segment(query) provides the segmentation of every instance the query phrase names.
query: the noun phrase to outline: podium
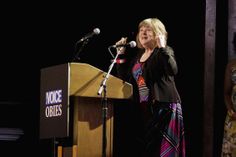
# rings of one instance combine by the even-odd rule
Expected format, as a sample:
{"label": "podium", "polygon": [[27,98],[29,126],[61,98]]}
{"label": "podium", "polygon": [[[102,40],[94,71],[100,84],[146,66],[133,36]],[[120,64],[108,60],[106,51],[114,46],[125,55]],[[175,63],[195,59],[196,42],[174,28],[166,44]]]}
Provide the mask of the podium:
{"label": "podium", "polygon": [[[61,144],[57,147],[57,157],[102,157],[103,131],[103,126],[101,98],[101,95],[98,95],[98,90],[106,74],[107,73],[99,69],[86,63],[74,63],[72,62],[41,69],[40,92],[40,139],[55,138],[65,138],[69,137],[73,140],[70,146]],[[106,157],[112,157],[113,153],[113,137],[114,107],[113,107],[117,100],[128,99],[132,96],[132,85],[112,75],[110,75],[106,85],[106,94],[108,106],[106,124]]]}

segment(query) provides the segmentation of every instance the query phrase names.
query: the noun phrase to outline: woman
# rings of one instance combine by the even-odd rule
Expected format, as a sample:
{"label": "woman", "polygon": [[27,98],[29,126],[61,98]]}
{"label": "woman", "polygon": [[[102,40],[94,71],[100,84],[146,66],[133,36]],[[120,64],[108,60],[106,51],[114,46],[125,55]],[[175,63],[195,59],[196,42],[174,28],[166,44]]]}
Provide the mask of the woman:
{"label": "woman", "polygon": [[[127,58],[124,57],[130,55],[125,51],[125,47],[118,47],[116,52],[120,54],[117,64],[117,74],[123,79],[131,83],[132,83],[134,89],[132,102],[138,111],[135,118],[139,123],[140,127],[135,129],[137,133],[138,138],[144,149],[143,153],[140,153],[140,156],[151,157],[157,157],[161,156],[166,157],[185,157],[185,145],[184,130],[180,96],[176,88],[175,82],[174,78],[178,70],[173,49],[167,45],[167,32],[163,23],[158,18],[149,18],[139,22],[138,31],[136,38],[137,46],[139,51],[135,57]],[[122,37],[115,45],[124,45],[127,41],[127,37]],[[137,118],[141,118],[139,122]]]}
{"label": "woman", "polygon": [[224,90],[224,96],[225,104],[227,109],[227,113],[225,121],[224,132],[223,142],[222,151],[222,157],[236,157],[236,59],[233,59],[227,64],[225,73]]}

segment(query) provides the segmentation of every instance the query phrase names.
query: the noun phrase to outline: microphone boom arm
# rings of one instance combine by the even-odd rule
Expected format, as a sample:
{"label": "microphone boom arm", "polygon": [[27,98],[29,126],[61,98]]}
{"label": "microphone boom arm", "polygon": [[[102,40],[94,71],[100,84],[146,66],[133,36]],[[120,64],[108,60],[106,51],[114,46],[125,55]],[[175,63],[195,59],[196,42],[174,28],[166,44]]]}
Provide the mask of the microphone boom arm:
{"label": "microphone boom arm", "polygon": [[[80,61],[80,56],[79,56],[83,49],[84,49],[85,45],[87,45],[89,40],[90,39],[86,39],[85,41],[84,39],[82,46],[77,50],[79,51],[75,50],[76,54],[75,55],[73,59],[73,61],[77,61],[76,60]],[[77,49],[78,43],[77,41],[75,48],[76,49]],[[76,52],[76,51],[77,51],[78,52]]]}
{"label": "microphone boom arm", "polygon": [[102,81],[100,85],[100,87],[97,94],[100,95],[102,95],[103,92],[102,103],[102,109],[103,113],[102,111],[103,124],[102,139],[102,157],[106,157],[106,148],[107,144],[106,133],[106,123],[108,108],[106,93],[107,93],[106,88],[106,83],[109,77],[114,65],[115,64],[117,59],[119,55],[118,53],[117,53],[113,61],[109,67],[109,69],[106,75]]}
{"label": "microphone boom arm", "polygon": [[119,55],[119,53],[117,53],[114,59],[113,60],[113,61],[109,67],[109,69],[106,75],[102,81],[99,89],[97,94],[100,95],[101,95],[103,91],[106,86],[106,83],[114,66],[114,64],[115,64],[117,59]]}

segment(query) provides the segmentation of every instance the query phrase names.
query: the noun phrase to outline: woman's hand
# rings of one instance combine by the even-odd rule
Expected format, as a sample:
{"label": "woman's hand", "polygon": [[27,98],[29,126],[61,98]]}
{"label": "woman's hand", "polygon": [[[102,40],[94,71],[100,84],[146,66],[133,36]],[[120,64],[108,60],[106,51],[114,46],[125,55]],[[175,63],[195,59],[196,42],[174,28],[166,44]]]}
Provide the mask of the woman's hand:
{"label": "woman's hand", "polygon": [[236,112],[234,112],[231,108],[229,111],[228,109],[228,114],[232,120],[236,120]]}
{"label": "woman's hand", "polygon": [[158,48],[162,48],[166,47],[166,39],[164,35],[158,35],[157,38],[157,42]]}
{"label": "woman's hand", "polygon": [[233,112],[232,117],[231,115],[232,120],[234,120],[235,122],[236,118],[236,112]]}
{"label": "woman's hand", "polygon": [[[122,37],[118,42],[117,41],[115,45],[125,45],[127,42],[127,37]],[[121,47],[117,47],[116,50],[117,48],[117,53],[120,54],[124,54],[125,50],[125,47],[123,46]]]}

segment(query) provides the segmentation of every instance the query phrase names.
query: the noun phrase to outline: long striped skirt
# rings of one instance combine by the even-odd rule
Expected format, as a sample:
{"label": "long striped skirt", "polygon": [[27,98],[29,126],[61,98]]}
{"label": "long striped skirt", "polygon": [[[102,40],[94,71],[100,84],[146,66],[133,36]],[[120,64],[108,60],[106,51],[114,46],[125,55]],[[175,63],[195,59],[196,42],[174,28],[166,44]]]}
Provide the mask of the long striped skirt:
{"label": "long striped skirt", "polygon": [[153,108],[153,116],[151,120],[148,124],[145,133],[144,141],[145,145],[145,150],[146,154],[145,157],[185,157],[185,143],[184,128],[182,112],[181,104],[179,103],[157,103]]}

